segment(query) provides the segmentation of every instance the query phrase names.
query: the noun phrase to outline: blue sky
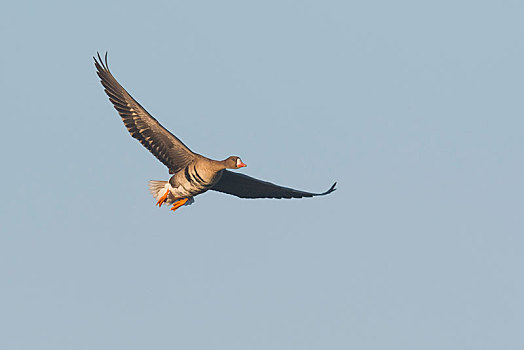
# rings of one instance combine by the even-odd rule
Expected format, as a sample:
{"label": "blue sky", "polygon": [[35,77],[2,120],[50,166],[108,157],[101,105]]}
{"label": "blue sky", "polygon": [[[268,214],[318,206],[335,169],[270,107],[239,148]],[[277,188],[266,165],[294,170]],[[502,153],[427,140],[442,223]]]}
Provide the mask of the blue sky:
{"label": "blue sky", "polygon": [[[79,4],[51,1],[6,4],[0,14],[2,122],[3,127],[0,217],[0,305],[1,349],[114,349],[173,348],[196,349],[521,349],[524,345],[520,334],[524,324],[522,265],[524,190],[523,112],[524,44],[523,3],[518,1],[360,2],[336,1],[212,1],[92,2]],[[149,179],[169,179],[165,167],[129,136],[98,82],[92,60],[97,51],[109,51],[109,65],[117,79],[147,110],[195,151],[219,160],[235,153],[249,166],[241,172],[290,187],[319,193],[338,180],[338,190],[328,197],[302,200],[243,200],[217,193],[206,193],[175,213],[157,207],[146,186]]]}

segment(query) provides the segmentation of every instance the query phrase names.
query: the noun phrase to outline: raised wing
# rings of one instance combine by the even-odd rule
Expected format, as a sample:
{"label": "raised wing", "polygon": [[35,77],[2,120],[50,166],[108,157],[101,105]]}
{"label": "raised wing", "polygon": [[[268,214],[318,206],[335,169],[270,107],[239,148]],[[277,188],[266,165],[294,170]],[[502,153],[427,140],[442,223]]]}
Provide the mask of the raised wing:
{"label": "raised wing", "polygon": [[335,188],[336,183],[333,184],[330,189],[323,193],[313,193],[296,190],[280,186],[267,182],[256,179],[246,175],[226,170],[224,170],[221,178],[218,183],[210,189],[243,198],[275,198],[279,199],[284,198],[300,198],[326,195],[336,190]]}
{"label": "raised wing", "polygon": [[108,67],[106,52],[104,63],[98,53],[98,60],[94,56],[95,66],[99,77],[107,95],[122,119],[131,136],[137,139],[143,145],[159,160],[168,167],[170,173],[174,173],[184,168],[194,159],[195,155],[184,143],[166,129],[141,106],[118,82],[111,73]]}

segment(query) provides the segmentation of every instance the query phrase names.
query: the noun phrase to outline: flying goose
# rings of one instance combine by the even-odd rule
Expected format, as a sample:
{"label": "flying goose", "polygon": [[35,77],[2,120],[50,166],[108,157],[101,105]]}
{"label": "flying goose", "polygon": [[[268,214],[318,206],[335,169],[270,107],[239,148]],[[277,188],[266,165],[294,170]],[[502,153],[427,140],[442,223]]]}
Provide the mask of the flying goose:
{"label": "flying goose", "polygon": [[213,160],[193,152],[179,139],[167,130],[136,101],[117,81],[111,73],[108,67],[106,51],[104,62],[98,52],[94,58],[96,70],[107,95],[122,119],[131,136],[135,138],[169,169],[169,174],[173,174],[168,181],[149,181],[149,187],[150,191],[157,201],[158,206],[173,204],[171,210],[175,211],[180,207],[194,202],[193,196],[212,190],[244,198],[297,198],[319,196],[329,194],[335,190],[336,182],[324,193],[310,193],[280,186],[231,171],[226,169],[238,169],[246,166],[238,156],[231,156],[221,161]]}

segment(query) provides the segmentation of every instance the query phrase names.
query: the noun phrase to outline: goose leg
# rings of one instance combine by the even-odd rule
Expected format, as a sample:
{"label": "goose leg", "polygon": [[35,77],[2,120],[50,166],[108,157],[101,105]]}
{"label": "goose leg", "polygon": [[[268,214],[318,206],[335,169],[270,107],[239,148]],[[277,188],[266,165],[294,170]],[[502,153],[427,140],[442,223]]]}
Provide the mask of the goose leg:
{"label": "goose leg", "polygon": [[166,190],[166,193],[158,200],[156,204],[160,207],[161,207],[161,206],[166,200],[169,193],[169,190]]}
{"label": "goose leg", "polygon": [[174,203],[171,209],[169,210],[175,211],[180,207],[184,205],[188,200],[188,198],[183,198]]}

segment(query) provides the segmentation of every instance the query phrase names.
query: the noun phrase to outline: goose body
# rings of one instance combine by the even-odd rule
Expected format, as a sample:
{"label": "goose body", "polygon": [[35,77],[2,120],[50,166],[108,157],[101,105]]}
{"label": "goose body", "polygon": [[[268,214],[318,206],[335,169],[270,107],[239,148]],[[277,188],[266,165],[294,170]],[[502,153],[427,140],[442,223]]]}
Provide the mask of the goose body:
{"label": "goose body", "polygon": [[194,197],[209,190],[213,190],[243,198],[299,198],[325,195],[334,191],[336,183],[332,185],[330,189],[322,193],[314,193],[296,190],[280,186],[231,171],[226,169],[238,169],[246,166],[238,156],[231,156],[222,161],[210,159],[192,151],[180,140],[166,129],[139,104],[117,81],[108,68],[106,53],[104,62],[99,54],[94,58],[96,70],[107,95],[122,119],[131,136],[135,138],[166,166],[172,175],[168,181],[159,181],[153,180],[149,182],[149,189],[157,201],[157,205],[168,204],[173,204],[172,211],[183,205],[188,205],[194,202]]}

